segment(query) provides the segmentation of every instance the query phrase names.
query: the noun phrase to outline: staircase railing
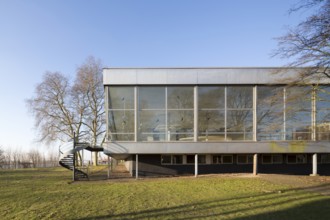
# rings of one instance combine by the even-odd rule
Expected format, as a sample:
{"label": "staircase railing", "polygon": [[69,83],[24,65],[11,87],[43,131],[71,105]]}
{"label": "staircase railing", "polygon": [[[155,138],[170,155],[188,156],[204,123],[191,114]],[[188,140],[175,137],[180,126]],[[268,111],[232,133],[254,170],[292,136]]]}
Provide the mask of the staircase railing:
{"label": "staircase railing", "polygon": [[59,154],[60,152],[59,160],[59,164],[65,168],[73,171],[73,181],[81,179],[88,179],[88,167],[80,166],[81,167],[76,166],[76,153],[81,150],[86,149],[84,148],[90,147],[89,143],[77,143],[73,141],[62,144],[59,148]]}

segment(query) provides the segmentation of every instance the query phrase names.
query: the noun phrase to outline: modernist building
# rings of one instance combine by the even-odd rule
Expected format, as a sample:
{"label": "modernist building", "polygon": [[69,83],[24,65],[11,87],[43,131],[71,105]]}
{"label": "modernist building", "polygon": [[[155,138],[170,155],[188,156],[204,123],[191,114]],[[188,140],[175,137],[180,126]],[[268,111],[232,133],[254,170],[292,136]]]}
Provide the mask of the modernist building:
{"label": "modernist building", "polygon": [[115,158],[125,160],[127,167],[133,176],[173,175],[246,172],[302,174],[330,174],[330,89],[329,82],[315,80],[303,85],[288,85],[288,79],[294,79],[299,76],[301,69],[257,68],[109,68],[103,70],[106,95],[107,140],[103,147],[105,153]]}

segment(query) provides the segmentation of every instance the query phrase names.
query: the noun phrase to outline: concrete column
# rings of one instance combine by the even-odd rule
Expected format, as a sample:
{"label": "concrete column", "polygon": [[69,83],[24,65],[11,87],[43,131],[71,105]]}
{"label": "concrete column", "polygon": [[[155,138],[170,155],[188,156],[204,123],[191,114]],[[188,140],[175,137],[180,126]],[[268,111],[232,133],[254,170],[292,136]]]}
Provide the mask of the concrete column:
{"label": "concrete column", "polygon": [[312,172],[311,176],[317,176],[318,175],[317,170],[317,153],[314,153],[312,156]]}
{"label": "concrete column", "polygon": [[254,154],[253,157],[253,175],[257,175],[258,173],[258,165],[257,167],[258,161],[258,154]]}
{"label": "concrete column", "polygon": [[136,154],[135,166],[136,178],[137,180],[138,178],[138,154]]}
{"label": "concrete column", "polygon": [[198,154],[195,154],[195,177],[199,176],[198,175]]}

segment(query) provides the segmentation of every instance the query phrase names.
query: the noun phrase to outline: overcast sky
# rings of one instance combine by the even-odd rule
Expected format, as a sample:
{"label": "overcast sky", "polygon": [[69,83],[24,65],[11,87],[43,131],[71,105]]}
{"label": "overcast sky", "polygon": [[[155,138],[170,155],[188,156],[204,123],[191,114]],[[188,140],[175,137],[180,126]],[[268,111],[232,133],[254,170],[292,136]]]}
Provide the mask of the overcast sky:
{"label": "overcast sky", "polygon": [[300,0],[115,0],[88,0],[0,0],[0,98],[1,102],[0,115],[0,144],[5,148],[10,147],[28,149],[36,147],[44,147],[44,145],[35,143],[34,119],[28,112],[25,103],[25,99],[33,97],[35,85],[40,82],[45,71],[59,71],[73,77],[77,67],[90,55],[101,59],[105,67],[248,67],[281,66],[288,62],[270,57],[271,51],[277,47],[275,38],[284,34],[287,26],[294,26],[307,15],[310,11],[300,12],[289,15],[287,10]]}

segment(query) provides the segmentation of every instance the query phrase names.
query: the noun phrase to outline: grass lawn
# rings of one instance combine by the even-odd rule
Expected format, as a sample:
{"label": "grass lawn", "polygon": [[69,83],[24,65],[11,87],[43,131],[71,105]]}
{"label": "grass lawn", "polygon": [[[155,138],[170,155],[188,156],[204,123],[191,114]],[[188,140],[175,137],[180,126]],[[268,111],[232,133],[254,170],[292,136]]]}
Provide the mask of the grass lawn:
{"label": "grass lawn", "polygon": [[89,181],[70,183],[71,173],[63,168],[45,169],[0,170],[0,219],[268,219],[282,220],[287,219],[330,219],[330,197],[280,184],[273,184],[260,178],[229,176],[208,176],[196,178],[192,177],[145,179],[136,181],[132,179],[123,181],[114,180],[108,181]]}

